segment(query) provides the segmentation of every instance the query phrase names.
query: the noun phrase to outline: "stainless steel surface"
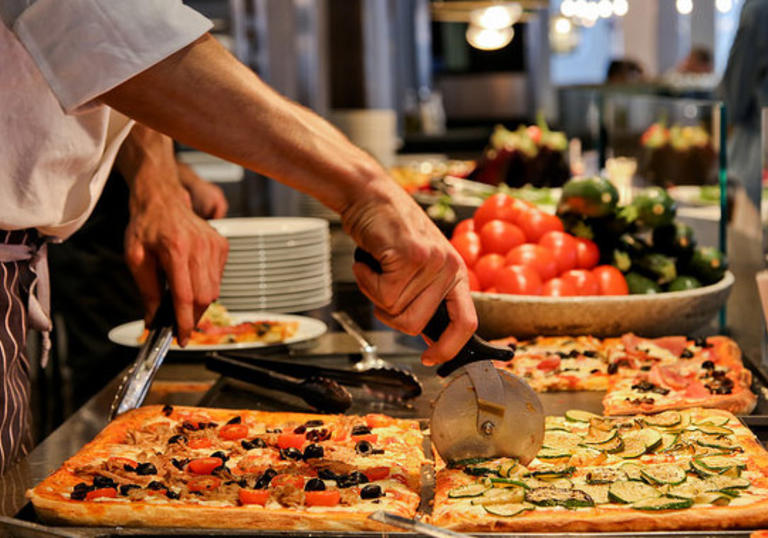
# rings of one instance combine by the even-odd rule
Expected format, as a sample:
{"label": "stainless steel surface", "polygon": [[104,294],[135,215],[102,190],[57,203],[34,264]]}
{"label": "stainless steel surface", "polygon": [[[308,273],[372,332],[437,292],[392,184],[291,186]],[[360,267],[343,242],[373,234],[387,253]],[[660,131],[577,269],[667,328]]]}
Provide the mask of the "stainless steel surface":
{"label": "stainless steel surface", "polygon": [[375,512],[369,516],[369,519],[407,530],[414,531],[424,535],[431,536],[438,538],[461,538],[468,535],[444,529],[415,520],[407,518],[381,510]]}
{"label": "stainless steel surface", "polygon": [[173,327],[165,326],[150,331],[145,342],[140,349],[135,361],[123,379],[116,393],[109,410],[109,418],[113,419],[118,415],[132,409],[139,407],[144,401],[154,378],[170,347],[173,337]]}
{"label": "stainless steel surface", "polygon": [[338,311],[332,313],[332,317],[340,324],[345,331],[357,341],[360,346],[362,356],[362,360],[354,364],[354,369],[361,371],[373,368],[379,368],[390,367],[391,365],[379,357],[377,347],[367,339],[363,331],[355,321],[346,312]]}
{"label": "stainless steel surface", "polygon": [[[483,406],[483,399],[477,390],[479,383],[466,370],[452,380],[439,395],[434,405],[430,429],[433,442],[439,454],[447,461],[456,461],[472,457],[510,456],[519,458],[525,464],[533,459],[541,446],[544,434],[544,417],[542,405],[535,392],[520,379],[506,372],[497,373],[494,368],[494,374],[501,378],[503,388],[500,394],[501,401],[491,407],[500,406],[500,413],[483,415],[479,412]],[[486,422],[493,422],[494,428],[490,435],[484,430]]]}

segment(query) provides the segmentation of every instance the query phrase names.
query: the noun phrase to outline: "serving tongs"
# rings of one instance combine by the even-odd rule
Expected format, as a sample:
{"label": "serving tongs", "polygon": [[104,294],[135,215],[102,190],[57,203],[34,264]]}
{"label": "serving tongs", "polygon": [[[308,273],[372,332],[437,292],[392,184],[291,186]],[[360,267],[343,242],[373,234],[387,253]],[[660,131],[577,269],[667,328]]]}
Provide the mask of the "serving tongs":
{"label": "serving tongs", "polygon": [[[417,378],[405,370],[385,368],[375,368],[358,371],[350,369],[320,366],[298,362],[294,359],[290,360],[269,359],[245,352],[230,351],[224,352],[219,351],[208,354],[208,361],[212,363],[218,360],[223,359],[257,367],[297,378],[322,378],[329,379],[346,386],[364,388],[376,397],[390,401],[405,401],[419,396],[423,388]],[[403,376],[397,373],[403,371]]]}
{"label": "serving tongs", "polygon": [[[494,346],[474,334],[455,357],[439,366],[436,373],[443,378],[462,368],[460,372],[449,381],[435,400],[430,422],[431,437],[437,451],[445,461],[454,462],[473,457],[515,457],[525,465],[534,458],[542,445],[544,433],[544,417],[542,405],[537,395],[525,381],[505,371],[496,370],[492,360],[508,361],[515,355],[511,349]],[[437,341],[451,322],[445,300],[443,300],[421,333],[432,341]],[[354,254],[355,261],[366,265],[375,272],[382,273],[381,264],[369,253],[357,247]]]}
{"label": "serving tongs", "polygon": [[177,328],[172,295],[167,288],[162,297],[161,302],[152,320],[148,326],[149,332],[146,340],[142,345],[134,362],[127,373],[123,378],[111,405],[108,419],[113,420],[116,416],[141,405],[146,397],[150,386],[171,345],[173,338],[177,333]]}

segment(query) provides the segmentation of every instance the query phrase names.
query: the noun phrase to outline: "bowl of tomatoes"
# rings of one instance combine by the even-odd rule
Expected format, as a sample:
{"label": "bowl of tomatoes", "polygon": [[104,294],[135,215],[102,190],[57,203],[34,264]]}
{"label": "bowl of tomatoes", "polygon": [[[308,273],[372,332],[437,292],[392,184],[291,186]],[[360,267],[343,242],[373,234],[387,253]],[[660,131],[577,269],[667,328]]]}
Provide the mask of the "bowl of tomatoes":
{"label": "bowl of tomatoes", "polygon": [[[717,253],[687,243],[685,256],[673,239],[693,240],[686,230],[675,230],[673,224],[662,219],[655,223],[664,233],[646,244],[643,237],[650,237],[655,229],[636,216],[644,213],[617,208],[618,193],[601,179],[575,185],[581,199],[568,198],[570,205],[561,205],[557,215],[543,211],[529,202],[500,193],[492,195],[479,207],[472,218],[460,222],[453,231],[451,242],[464,260],[469,270],[470,284],[479,320],[479,333],[487,338],[560,334],[589,334],[605,336],[634,332],[647,336],[675,333],[688,334],[707,324],[726,301],[734,279]],[[605,239],[614,223],[608,222],[608,211],[627,221],[614,239]],[[573,214],[561,214],[562,207],[593,215],[574,225]],[[600,233],[593,234],[594,240],[578,234],[591,226]],[[655,216],[659,209],[651,204],[649,212]],[[636,245],[624,245],[631,239],[636,239]]]}

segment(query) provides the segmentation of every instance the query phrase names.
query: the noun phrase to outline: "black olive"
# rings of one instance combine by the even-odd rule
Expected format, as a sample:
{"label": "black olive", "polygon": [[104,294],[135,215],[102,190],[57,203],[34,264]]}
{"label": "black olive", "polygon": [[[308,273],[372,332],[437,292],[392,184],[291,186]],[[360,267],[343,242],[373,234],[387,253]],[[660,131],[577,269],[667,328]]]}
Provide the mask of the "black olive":
{"label": "black olive", "polygon": [[185,458],[181,460],[177,460],[176,458],[172,458],[171,461],[172,465],[177,468],[177,469],[182,471],[184,470],[184,466],[189,463],[190,459],[189,458]]}
{"label": "black olive", "polygon": [[366,435],[371,433],[371,431],[369,427],[365,425],[356,425],[352,428],[351,435],[353,436],[362,435]]}
{"label": "black olive", "polygon": [[324,491],[326,488],[325,484],[322,479],[313,478],[306,482],[304,489],[306,491]]}
{"label": "black olive", "polygon": [[313,442],[318,442],[326,440],[330,438],[330,432],[324,428],[319,429],[314,429],[310,430],[306,433],[306,437],[308,441]]}
{"label": "black olive", "polygon": [[366,440],[363,440],[356,443],[355,449],[358,454],[362,455],[366,455],[370,453],[372,449],[372,446],[370,442]]}
{"label": "black olive", "polygon": [[167,405],[164,405],[161,412],[167,417],[169,417],[173,412],[173,408],[171,405],[165,404]]}
{"label": "black olive", "polygon": [[306,426],[304,425],[300,425],[293,430],[293,433],[298,434],[305,434],[307,430]]}
{"label": "black olive", "polygon": [[120,495],[125,496],[127,496],[131,490],[136,489],[141,489],[141,486],[134,484],[125,484],[127,485],[122,485],[119,487],[119,491]]}
{"label": "black olive", "polygon": [[592,374],[598,373],[600,370],[596,368],[594,369],[593,369],[589,372]]}
{"label": "black olive", "polygon": [[219,458],[224,462],[228,461],[230,459],[229,458],[223,451],[219,450],[211,454],[210,457]]}
{"label": "black olive", "polygon": [[363,499],[374,499],[384,496],[380,486],[376,484],[367,484],[360,492],[360,497]]}
{"label": "black olive", "polygon": [[642,371],[649,371],[651,370],[651,366],[649,365],[643,365],[645,366],[641,366],[640,369]]}
{"label": "black olive", "polygon": [[568,358],[568,354],[564,352],[560,351],[554,353],[556,355],[562,359],[564,359]]}
{"label": "black olive", "polygon": [[269,485],[271,481],[278,473],[274,469],[268,468],[270,469],[265,470],[263,474],[258,478],[254,486],[254,489],[266,489]]}
{"label": "black olive", "polygon": [[218,427],[218,424],[213,422],[210,422],[206,423],[200,423],[200,429],[210,428],[214,428]]}
{"label": "black olive", "polygon": [[166,486],[162,483],[158,481],[151,481],[146,487],[151,490],[157,490],[166,489]]}
{"label": "black olive", "polygon": [[226,467],[227,466],[223,464],[219,466],[218,466],[211,471],[211,475],[216,476],[220,476],[222,472],[230,470]]}
{"label": "black olive", "polygon": [[324,450],[322,446],[315,444],[310,444],[305,448],[303,456],[304,460],[307,460],[313,458],[322,458],[324,455]]}
{"label": "black olive", "polygon": [[83,482],[76,484],[73,488],[74,491],[90,491],[96,488],[92,487],[94,486],[88,484],[84,482]]}
{"label": "black olive", "polygon": [[180,499],[180,494],[171,490],[167,490],[166,493],[167,498],[174,500]]}
{"label": "black olive", "polygon": [[335,479],[337,486],[342,489],[351,487],[357,485],[354,479],[348,475],[336,475]]}
{"label": "black olive", "polygon": [[517,349],[517,344],[513,342],[511,342],[507,344],[507,347],[511,349],[512,351],[516,351]]}
{"label": "black olive", "polygon": [[598,353],[596,351],[592,350],[585,350],[581,353],[586,357],[592,358],[596,358],[598,355]]}
{"label": "black olive", "polygon": [[100,475],[96,475],[93,480],[93,484],[95,488],[115,488],[118,486],[113,479]]}
{"label": "black olive", "polygon": [[248,486],[246,479],[242,478],[244,479],[236,480],[229,480],[225,482],[224,481],[224,485],[231,485],[236,484],[240,487],[243,488],[247,488]]}
{"label": "black olive", "polygon": [[291,447],[280,450],[280,458],[284,460],[290,459],[293,460],[301,460],[303,457],[302,453],[298,449]]}
{"label": "black olive", "polygon": [[181,426],[181,428],[186,430],[193,431],[197,431],[199,428],[200,430],[199,425],[188,421],[184,421]]}
{"label": "black olive", "polygon": [[226,423],[227,425],[236,424],[240,424],[242,421],[242,417],[240,416],[235,416]]}
{"label": "black olive", "polygon": [[724,370],[713,370],[711,373],[712,377],[716,379],[721,379],[726,378],[726,371]]}
{"label": "black olive", "polygon": [[139,463],[136,468],[136,473],[142,476],[149,475],[153,475],[157,474],[157,470],[154,464],[148,462],[146,463]]}
{"label": "black olive", "polygon": [[568,354],[568,358],[577,358],[579,357],[581,353],[578,350],[574,349],[575,350],[571,350]]}
{"label": "black olive", "polygon": [[632,389],[642,392],[647,392],[651,391],[656,388],[656,385],[646,380],[641,380],[641,381],[631,386]]}
{"label": "black olive", "polygon": [[336,480],[339,476],[331,470],[327,468],[322,468],[317,470],[318,477],[324,480]]}
{"label": "black olive", "polygon": [[89,490],[73,490],[70,495],[70,499],[75,500],[84,500]]}
{"label": "black olive", "polygon": [[124,471],[129,472],[136,472],[136,467],[132,466],[128,464],[124,464],[123,467]]}
{"label": "black olive", "polygon": [[384,454],[385,452],[385,450],[380,448],[374,448],[371,452],[372,455],[377,455]]}
{"label": "black olive", "polygon": [[702,362],[701,367],[705,369],[712,370],[716,369],[715,368],[713,361],[709,360],[705,360],[707,361]]}
{"label": "black olive", "polygon": [[317,419],[313,419],[306,422],[304,425],[307,428],[314,428],[318,427],[323,426],[324,422],[321,420]]}
{"label": "black olive", "polygon": [[282,429],[280,428],[276,428],[272,429],[266,429],[266,433],[282,433]]}
{"label": "black olive", "polygon": [[185,435],[181,434],[176,434],[169,438],[168,443],[169,444],[180,443],[182,442],[187,443],[188,439]]}
{"label": "black olive", "polygon": [[609,364],[607,368],[607,373],[611,375],[616,374],[618,370],[619,366],[619,362],[613,362]]}
{"label": "black olive", "polygon": [[357,484],[364,484],[369,482],[369,480],[367,476],[361,472],[356,470],[357,471],[352,471],[349,475],[350,478]]}
{"label": "black olive", "polygon": [[263,439],[259,438],[255,438],[250,441],[245,440],[241,441],[241,446],[246,450],[251,450],[257,448],[267,448],[267,444]]}
{"label": "black olive", "polygon": [[688,359],[694,357],[694,354],[690,349],[686,348],[681,353],[680,357],[684,359]]}
{"label": "black olive", "polygon": [[711,347],[707,339],[702,337],[703,338],[698,338],[694,339],[694,344],[699,347],[706,348]]}

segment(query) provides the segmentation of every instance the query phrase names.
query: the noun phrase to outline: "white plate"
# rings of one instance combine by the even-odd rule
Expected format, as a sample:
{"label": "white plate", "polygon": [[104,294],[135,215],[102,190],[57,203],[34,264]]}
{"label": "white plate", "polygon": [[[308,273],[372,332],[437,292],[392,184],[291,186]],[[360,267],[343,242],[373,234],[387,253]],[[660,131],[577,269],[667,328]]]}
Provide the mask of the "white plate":
{"label": "white plate", "polygon": [[220,234],[226,237],[289,237],[299,235],[318,230],[328,230],[328,222],[322,219],[310,218],[276,217],[254,217],[250,218],[240,218],[220,219],[208,221]]}
{"label": "white plate", "polygon": [[[314,339],[327,332],[327,326],[322,321],[307,317],[282,314],[272,312],[252,311],[250,312],[230,312],[230,316],[235,323],[257,320],[284,321],[288,322],[295,321],[300,323],[294,336],[278,343],[249,342],[215,345],[190,345],[185,348],[181,348],[175,343],[171,345],[171,350],[184,351],[228,350],[289,344]],[[144,320],[136,320],[115,327],[109,331],[108,336],[109,340],[117,344],[129,347],[140,347],[138,340],[144,329]]]}
{"label": "white plate", "polygon": [[268,264],[275,261],[294,260],[330,255],[330,246],[327,244],[321,244],[304,247],[297,247],[292,249],[268,250],[239,251],[230,253],[228,257],[228,262],[235,263],[263,263]]}
{"label": "white plate", "polygon": [[236,262],[229,262],[225,265],[224,274],[237,274],[241,276],[245,274],[276,274],[290,272],[298,268],[315,267],[319,272],[323,270],[326,265],[330,266],[330,256],[326,254],[293,260],[282,260],[263,263],[234,261]]}
{"label": "white plate", "polygon": [[[313,302],[309,302],[300,304],[290,305],[283,307],[278,307],[270,308],[270,311],[285,313],[290,313],[305,312],[324,307],[331,303],[331,298],[329,297]],[[252,310],[252,308],[235,305],[231,305],[228,307],[231,312],[248,311]]]}
{"label": "white plate", "polygon": [[297,239],[291,239],[275,241],[264,241],[258,240],[244,241],[240,242],[229,239],[229,243],[230,253],[235,252],[255,250],[274,250],[289,249],[299,247],[303,247],[325,243],[330,239],[325,235],[319,235],[317,236],[308,236]]}
{"label": "white plate", "polygon": [[267,285],[273,283],[281,284],[287,281],[296,281],[308,279],[330,278],[331,274],[330,267],[322,265],[312,265],[291,270],[267,272],[245,272],[241,274],[237,272],[225,272],[222,284],[235,286],[240,285]]}
{"label": "white plate", "polygon": [[249,292],[241,292],[227,293],[222,291],[219,296],[221,300],[237,299],[247,299],[270,302],[283,301],[299,302],[310,299],[320,298],[330,292],[331,288],[330,284],[313,285],[310,289],[300,290],[296,289],[290,290],[282,289],[266,292],[260,292],[257,290]]}
{"label": "white plate", "polygon": [[300,311],[310,309],[308,305],[314,305],[318,303],[325,304],[331,299],[332,293],[328,291],[315,296],[307,296],[302,300],[278,301],[260,300],[237,298],[224,298],[220,299],[221,303],[231,310],[274,310],[279,309],[282,311]]}
{"label": "white plate", "polygon": [[324,276],[300,279],[295,279],[279,282],[266,283],[262,281],[239,283],[233,283],[226,281],[222,282],[220,289],[221,294],[233,296],[239,293],[250,295],[282,293],[296,291],[303,291],[331,285],[331,280],[329,276],[323,275]]}

